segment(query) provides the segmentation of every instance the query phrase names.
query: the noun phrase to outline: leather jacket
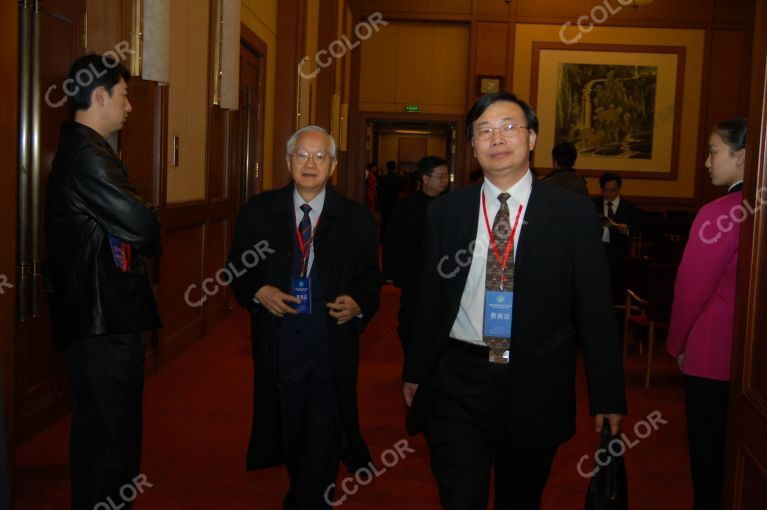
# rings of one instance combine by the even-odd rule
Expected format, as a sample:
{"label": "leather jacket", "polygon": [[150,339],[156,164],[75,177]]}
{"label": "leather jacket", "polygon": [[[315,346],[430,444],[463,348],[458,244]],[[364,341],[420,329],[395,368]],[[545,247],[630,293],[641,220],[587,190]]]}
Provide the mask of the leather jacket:
{"label": "leather jacket", "polygon": [[[64,348],[79,338],[102,335],[140,332],[162,326],[143,257],[160,256],[160,223],[150,204],[142,199],[128,180],[127,170],[103,137],[96,131],[80,123],[69,121],[62,124],[59,146],[54,159],[47,187],[45,219],[47,250],[45,266],[46,286],[50,296],[55,346]],[[126,271],[118,269],[112,253],[108,234],[131,245],[130,264]]]}

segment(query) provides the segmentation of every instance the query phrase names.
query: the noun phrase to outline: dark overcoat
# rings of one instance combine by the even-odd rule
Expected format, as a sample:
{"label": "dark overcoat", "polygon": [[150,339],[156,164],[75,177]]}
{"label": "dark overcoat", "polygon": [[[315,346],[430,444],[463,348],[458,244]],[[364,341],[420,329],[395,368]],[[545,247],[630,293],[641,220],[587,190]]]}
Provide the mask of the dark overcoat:
{"label": "dark overcoat", "polygon": [[[287,294],[290,290],[291,269],[296,231],[293,204],[294,185],[262,193],[250,199],[240,211],[229,260],[234,279],[231,285],[239,304],[252,313],[252,346],[255,369],[253,422],[247,456],[247,469],[274,467],[283,463],[283,444],[278,389],[278,333],[281,320],[253,300],[256,292],[265,285],[277,287]],[[381,278],[379,268],[375,222],[365,206],[346,199],[328,186],[323,208],[314,239],[315,257],[312,270],[318,269],[322,286],[329,301],[348,293],[362,309],[362,317],[338,326],[332,317],[327,321],[330,355],[338,397],[345,445],[342,458],[350,469],[358,469],[370,462],[370,454],[361,435],[358,417],[356,388],[358,371],[359,335],[376,312],[380,301]]]}

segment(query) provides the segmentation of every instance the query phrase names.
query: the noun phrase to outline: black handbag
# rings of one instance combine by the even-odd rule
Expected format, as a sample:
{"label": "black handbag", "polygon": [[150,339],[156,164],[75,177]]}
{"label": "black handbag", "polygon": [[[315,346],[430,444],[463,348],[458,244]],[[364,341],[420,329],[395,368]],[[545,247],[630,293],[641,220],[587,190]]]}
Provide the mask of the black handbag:
{"label": "black handbag", "polygon": [[[584,510],[627,510],[628,506],[627,485],[627,478],[623,454],[626,448],[619,436],[611,436],[610,426],[606,418],[601,433],[600,449],[597,456],[603,465],[596,463],[595,470],[588,487]],[[620,455],[613,454],[618,451]]]}

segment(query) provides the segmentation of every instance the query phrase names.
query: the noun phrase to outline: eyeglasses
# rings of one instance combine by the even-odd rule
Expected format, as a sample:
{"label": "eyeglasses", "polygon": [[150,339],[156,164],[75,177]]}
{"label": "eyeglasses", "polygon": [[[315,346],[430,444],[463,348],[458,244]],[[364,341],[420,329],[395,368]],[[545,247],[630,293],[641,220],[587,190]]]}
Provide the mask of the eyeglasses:
{"label": "eyeglasses", "polygon": [[475,130],[474,135],[476,139],[485,141],[490,140],[493,136],[495,131],[499,131],[505,138],[512,138],[517,136],[521,129],[528,129],[528,126],[520,126],[510,123],[497,128],[483,127]]}
{"label": "eyeglasses", "polygon": [[449,174],[445,174],[437,175],[431,174],[433,175],[428,175],[429,178],[443,180],[448,180],[449,178]]}
{"label": "eyeglasses", "polygon": [[306,151],[302,150],[298,150],[291,155],[294,160],[298,163],[303,164],[307,163],[310,158],[318,165],[322,164],[333,159],[331,155],[327,153],[322,151],[312,154]]}

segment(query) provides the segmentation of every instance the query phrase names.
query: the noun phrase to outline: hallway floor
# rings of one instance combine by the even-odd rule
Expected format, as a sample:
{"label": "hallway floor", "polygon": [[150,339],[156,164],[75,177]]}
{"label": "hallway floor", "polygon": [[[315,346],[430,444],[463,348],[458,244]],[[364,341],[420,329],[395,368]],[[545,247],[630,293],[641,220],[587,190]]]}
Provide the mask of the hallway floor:
{"label": "hallway floor", "polygon": [[[144,448],[142,467],[147,483],[133,506],[137,509],[190,510],[280,509],[288,478],[282,467],[248,474],[243,468],[251,417],[252,372],[248,316],[239,311],[146,382]],[[437,492],[429,470],[428,452],[422,436],[408,437],[404,430],[405,407],[401,397],[400,375],[402,355],[395,329],[399,291],[387,285],[382,294],[382,307],[362,339],[359,391],[362,428],[380,475],[346,499],[342,508],[439,509]],[[644,357],[629,353],[627,364],[629,411],[623,429],[631,446],[626,455],[631,510],[682,510],[692,507],[681,378],[672,359],[663,352],[656,355],[651,388],[643,387]],[[17,450],[16,481],[16,510],[61,510],[69,508],[67,453],[69,419],[64,419]],[[544,510],[581,509],[589,480],[579,474],[578,461],[586,455],[580,470],[590,472],[599,437],[588,414],[585,380],[581,369],[578,375],[578,430],[576,436],[560,447],[544,497]],[[382,466],[381,455],[404,439],[412,450],[388,469]],[[647,417],[653,413],[655,430]],[[382,458],[390,464],[391,453]]]}

